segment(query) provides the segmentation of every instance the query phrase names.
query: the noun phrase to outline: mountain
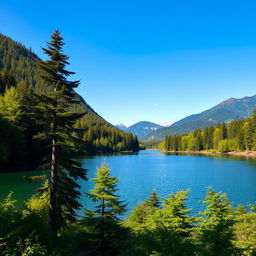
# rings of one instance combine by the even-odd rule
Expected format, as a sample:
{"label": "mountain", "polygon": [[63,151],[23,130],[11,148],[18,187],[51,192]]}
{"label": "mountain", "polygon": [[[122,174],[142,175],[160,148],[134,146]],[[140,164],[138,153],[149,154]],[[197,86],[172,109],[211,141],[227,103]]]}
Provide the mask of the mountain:
{"label": "mountain", "polygon": [[115,126],[115,127],[123,131],[127,131],[127,128],[129,128],[125,125],[121,123],[116,125]]}
{"label": "mountain", "polygon": [[[52,86],[51,84],[46,85],[42,85],[38,76],[37,63],[40,59],[37,55],[23,45],[0,33],[0,97],[5,94],[6,90],[12,87],[16,87],[16,91],[29,93],[31,91],[39,95],[46,94],[51,90]],[[121,131],[108,122],[93,110],[81,96],[77,93],[78,103],[69,110],[75,113],[85,113],[83,117],[77,121],[76,126],[80,128],[84,133],[82,137],[84,141],[84,146],[88,153],[98,151],[102,152],[105,151],[109,152],[115,150],[121,151],[124,150],[128,150],[135,151],[139,149],[138,141],[136,137],[131,134]],[[30,131],[25,135],[25,129],[23,135],[28,137],[32,140],[32,135]],[[28,157],[34,149],[29,148],[29,144],[24,146],[28,148]],[[11,148],[11,145],[6,145],[6,148]],[[26,127],[24,123],[19,126]],[[15,162],[12,158],[9,162]],[[37,130],[31,128],[34,132]],[[1,118],[5,117],[0,114]],[[28,123],[27,127],[30,127]]]}
{"label": "mountain", "polygon": [[162,122],[156,123],[159,125],[163,127],[168,127],[172,124],[171,123],[164,121]]}
{"label": "mountain", "polygon": [[137,136],[139,140],[143,140],[142,139],[153,131],[155,131],[162,127],[162,126],[151,122],[145,121],[141,121],[132,125],[127,128],[126,127],[126,132],[132,133],[132,134]]}
{"label": "mountain", "polygon": [[[36,62],[41,59],[34,53],[23,45],[0,33],[0,71],[8,71],[13,77],[15,82],[12,85],[18,84],[19,82],[24,81],[27,87],[31,87],[38,93],[45,91],[45,86],[41,85],[37,78],[37,69]],[[84,100],[79,94],[78,97],[80,99],[81,105],[77,107],[77,111],[86,112],[85,119],[92,125],[97,125],[101,126],[114,127],[105,120],[92,109]]]}
{"label": "mountain", "polygon": [[166,135],[182,134],[191,133],[194,129],[199,128],[205,128],[206,126],[215,125],[220,122],[230,123],[233,120],[237,120],[244,119],[251,115],[256,105],[256,95],[250,97],[245,97],[240,99],[232,98],[228,99],[209,109],[198,114],[194,114],[184,118],[174,123],[169,127],[165,127],[153,132],[147,136],[142,140],[147,141],[163,140]]}

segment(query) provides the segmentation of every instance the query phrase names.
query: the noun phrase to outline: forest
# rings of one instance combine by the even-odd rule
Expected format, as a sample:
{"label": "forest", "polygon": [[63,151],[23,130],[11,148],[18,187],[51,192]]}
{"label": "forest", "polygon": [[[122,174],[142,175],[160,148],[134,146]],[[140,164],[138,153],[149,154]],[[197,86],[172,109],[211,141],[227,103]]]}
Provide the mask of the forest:
{"label": "forest", "polygon": [[249,151],[256,150],[256,110],[254,110],[252,116],[247,119],[243,120],[237,120],[233,121],[229,124],[221,123],[217,124],[215,128],[214,126],[207,127],[203,130],[199,129],[195,129],[192,134],[180,135],[166,136],[165,140],[159,144],[160,149],[168,151],[216,151],[220,152],[237,151]]}
{"label": "forest", "polygon": [[[0,34],[0,152],[0,170],[6,170],[32,168],[36,168],[40,159],[44,158],[44,154],[48,149],[46,143],[40,139],[35,139],[36,135],[42,131],[45,127],[45,123],[41,122],[42,117],[39,112],[38,109],[43,98],[48,95],[53,87],[49,81],[43,81],[40,77],[38,64],[40,60],[32,51],[27,49],[22,45]],[[74,125],[78,136],[82,142],[79,148],[81,152],[75,152],[78,154],[91,154],[97,152],[128,151],[136,151],[140,148],[137,137],[119,130],[103,119],[77,94],[75,94],[75,104],[68,106],[70,112],[78,114]]]}

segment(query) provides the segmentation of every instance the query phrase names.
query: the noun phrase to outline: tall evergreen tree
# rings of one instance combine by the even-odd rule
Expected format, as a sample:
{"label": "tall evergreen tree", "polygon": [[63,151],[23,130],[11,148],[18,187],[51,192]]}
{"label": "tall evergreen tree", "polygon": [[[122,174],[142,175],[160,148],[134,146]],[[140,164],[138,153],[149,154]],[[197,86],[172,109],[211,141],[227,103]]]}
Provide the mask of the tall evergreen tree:
{"label": "tall evergreen tree", "polygon": [[49,60],[39,62],[38,65],[42,81],[45,87],[49,87],[49,94],[38,96],[38,104],[35,108],[41,119],[37,121],[45,126],[44,130],[36,135],[35,138],[43,140],[47,142],[49,146],[46,163],[43,168],[51,168],[49,180],[50,187],[49,189],[50,193],[49,222],[54,235],[69,221],[73,222],[76,218],[75,211],[81,207],[78,201],[80,194],[77,179],[86,179],[86,171],[82,168],[80,163],[71,158],[77,151],[77,146],[81,141],[73,135],[78,130],[74,128],[75,121],[84,114],[76,114],[70,111],[71,107],[79,102],[74,90],[79,84],[79,81],[70,81],[66,78],[75,73],[65,70],[69,57],[63,54],[63,47],[64,43],[60,33],[57,29],[51,36],[51,41],[47,44],[47,48],[42,48],[44,52],[48,55]]}

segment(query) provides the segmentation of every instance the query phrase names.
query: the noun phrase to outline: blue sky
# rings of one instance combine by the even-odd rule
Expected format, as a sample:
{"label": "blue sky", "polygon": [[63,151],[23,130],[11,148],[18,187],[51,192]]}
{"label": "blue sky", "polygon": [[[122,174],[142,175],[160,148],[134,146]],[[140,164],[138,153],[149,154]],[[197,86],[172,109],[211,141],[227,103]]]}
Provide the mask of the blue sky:
{"label": "blue sky", "polygon": [[45,1],[26,1],[9,0],[0,2],[0,32],[20,42],[29,47],[42,58],[45,58],[40,47],[44,46],[54,29],[58,28],[62,33],[66,43],[65,53],[71,56],[70,70],[77,72],[76,78],[82,79],[78,91],[84,98],[99,114],[112,123],[133,123],[143,120],[157,122],[164,121],[173,122],[191,114],[200,112],[215,105],[221,101],[231,97],[240,97],[256,95],[256,1],[218,1],[177,0],[161,1],[140,0],[118,1],[107,0],[101,1]]}

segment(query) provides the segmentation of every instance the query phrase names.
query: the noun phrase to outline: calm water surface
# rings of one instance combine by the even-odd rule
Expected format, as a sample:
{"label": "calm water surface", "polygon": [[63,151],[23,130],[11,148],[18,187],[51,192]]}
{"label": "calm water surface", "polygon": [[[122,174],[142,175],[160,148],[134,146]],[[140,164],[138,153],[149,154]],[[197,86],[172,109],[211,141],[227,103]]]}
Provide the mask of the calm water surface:
{"label": "calm water surface", "polygon": [[[199,201],[204,199],[207,186],[211,186],[217,191],[222,191],[226,193],[235,206],[256,201],[256,159],[248,159],[239,157],[194,155],[180,155],[166,154],[156,150],[146,150],[133,154],[121,154],[101,155],[89,157],[81,159],[84,167],[88,169],[88,179],[96,176],[96,167],[100,167],[101,163],[107,163],[112,171],[112,175],[120,178],[118,185],[120,198],[127,202],[129,211],[141,201],[147,198],[154,187],[160,196],[166,197],[171,193],[181,190],[189,189],[191,192],[187,203],[194,213],[205,208]],[[7,194],[11,189],[14,193],[14,195],[20,203],[31,195],[31,190],[36,188],[36,184],[28,184],[21,178],[25,175],[31,175],[27,171],[26,173],[0,174],[0,196]],[[82,204],[85,208],[92,208],[93,204],[87,197],[85,193],[89,191],[94,185],[92,181],[81,181],[83,195],[80,200]]]}

